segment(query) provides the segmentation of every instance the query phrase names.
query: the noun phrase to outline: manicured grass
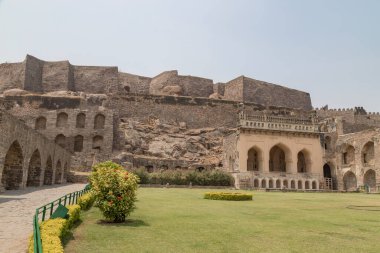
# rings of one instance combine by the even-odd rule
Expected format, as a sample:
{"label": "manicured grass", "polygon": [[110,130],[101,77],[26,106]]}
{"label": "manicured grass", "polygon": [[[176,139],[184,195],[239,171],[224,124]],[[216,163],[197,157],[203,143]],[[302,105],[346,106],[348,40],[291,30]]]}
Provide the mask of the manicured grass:
{"label": "manicured grass", "polygon": [[[96,207],[83,214],[83,222],[75,231],[73,237],[65,247],[65,252],[78,252],[82,253],[91,252],[235,252],[303,252],[327,252],[331,253],[344,252],[380,252],[380,210],[380,195],[319,193],[277,193],[254,192],[253,201],[220,201],[203,199],[203,193],[213,190],[185,189],[168,189],[140,188],[138,192],[137,208],[125,224],[111,224],[103,222],[101,214]],[[350,209],[349,206],[373,206]]]}

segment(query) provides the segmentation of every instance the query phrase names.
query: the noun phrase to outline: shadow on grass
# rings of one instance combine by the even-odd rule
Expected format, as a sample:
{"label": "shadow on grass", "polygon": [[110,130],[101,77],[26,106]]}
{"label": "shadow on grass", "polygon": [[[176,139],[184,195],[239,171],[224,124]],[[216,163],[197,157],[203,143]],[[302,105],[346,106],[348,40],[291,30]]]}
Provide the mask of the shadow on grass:
{"label": "shadow on grass", "polygon": [[345,208],[349,209],[358,210],[373,211],[380,211],[380,206],[358,206],[350,205]]}
{"label": "shadow on grass", "polygon": [[104,226],[121,227],[127,226],[128,227],[137,227],[146,226],[150,226],[149,224],[142,220],[134,219],[127,219],[125,222],[121,223],[116,223],[106,220],[100,220],[96,222],[98,224]]}
{"label": "shadow on grass", "polygon": [[80,226],[83,222],[82,219],[80,219],[75,223],[73,224],[72,228],[68,231],[66,233],[62,238],[61,241],[62,241],[62,245],[65,247],[70,240],[74,240],[77,238],[75,238],[73,233],[76,228]]}

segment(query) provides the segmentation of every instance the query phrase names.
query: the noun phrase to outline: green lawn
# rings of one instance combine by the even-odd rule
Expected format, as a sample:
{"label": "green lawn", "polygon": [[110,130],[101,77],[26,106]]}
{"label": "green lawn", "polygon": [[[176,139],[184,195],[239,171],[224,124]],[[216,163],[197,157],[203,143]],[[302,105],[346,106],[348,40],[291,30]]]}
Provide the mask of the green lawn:
{"label": "green lawn", "polygon": [[[83,214],[83,223],[76,228],[72,238],[65,247],[65,252],[174,252],[280,252],[327,252],[331,253],[344,252],[380,252],[380,210],[380,195],[317,193],[281,193],[253,192],[255,200],[242,202],[206,200],[201,195],[208,190],[190,189],[168,189],[140,188],[138,192],[137,208],[125,224],[108,224],[102,221],[102,217],[97,208],[93,208]],[[367,208],[362,207],[353,209],[346,208],[350,205],[357,206],[372,206]]]}

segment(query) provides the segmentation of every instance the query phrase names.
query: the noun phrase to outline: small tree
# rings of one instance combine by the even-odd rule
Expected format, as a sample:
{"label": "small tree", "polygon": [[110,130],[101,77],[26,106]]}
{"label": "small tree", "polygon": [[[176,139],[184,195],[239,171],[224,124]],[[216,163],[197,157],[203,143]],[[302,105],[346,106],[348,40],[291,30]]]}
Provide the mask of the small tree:
{"label": "small tree", "polygon": [[100,208],[105,218],[114,222],[124,222],[127,216],[132,212],[135,207],[137,185],[138,181],[138,177],[131,173],[124,170],[123,167],[110,161],[107,161],[93,166],[93,170],[90,177],[90,181],[95,198],[95,205]]}

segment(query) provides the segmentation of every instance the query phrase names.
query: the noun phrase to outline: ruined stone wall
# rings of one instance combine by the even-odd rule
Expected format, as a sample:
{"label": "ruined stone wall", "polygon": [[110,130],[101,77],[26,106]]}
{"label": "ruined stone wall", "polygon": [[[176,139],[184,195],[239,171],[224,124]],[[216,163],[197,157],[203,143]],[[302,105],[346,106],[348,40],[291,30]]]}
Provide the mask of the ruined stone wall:
{"label": "ruined stone wall", "polygon": [[150,84],[152,78],[135,75],[132,74],[119,72],[118,76],[119,80],[119,84],[122,90],[123,90],[128,93],[130,93],[149,94],[149,90]]}
{"label": "ruined stone wall", "polygon": [[81,91],[89,93],[104,94],[118,92],[119,88],[118,79],[118,67],[103,67],[81,66],[73,66],[74,74],[75,91]]}
{"label": "ruined stone wall", "polygon": [[243,81],[244,77],[242,76],[239,77],[226,83],[224,93],[224,99],[236,101],[243,101],[243,92],[244,86]]}
{"label": "ruined stone wall", "polygon": [[43,61],[40,60],[32,56],[28,55],[27,54],[25,61],[26,66],[25,68],[25,72],[24,89],[30,91],[38,92],[42,91],[41,82],[42,84],[42,81]]}
{"label": "ruined stone wall", "polygon": [[182,76],[178,75],[178,71],[174,70],[175,71],[167,71],[162,73],[155,77],[151,80],[149,93],[155,95],[175,95],[197,97],[209,97],[213,92],[213,81],[209,79],[191,76]]}
{"label": "ruined stone wall", "polygon": [[23,89],[25,76],[25,64],[26,63],[23,62],[19,63],[8,63],[0,64],[0,93],[2,93],[6,90],[18,88],[19,89]]}
{"label": "ruined stone wall", "polygon": [[301,109],[306,110],[312,110],[311,99],[309,93],[304,92],[273,84],[244,77],[243,101],[256,103],[269,106],[275,106],[293,108]]}
{"label": "ruined stone wall", "polygon": [[44,92],[61,91],[74,90],[74,77],[72,67],[68,61],[64,61],[60,62],[44,62],[42,70],[42,89]]}

